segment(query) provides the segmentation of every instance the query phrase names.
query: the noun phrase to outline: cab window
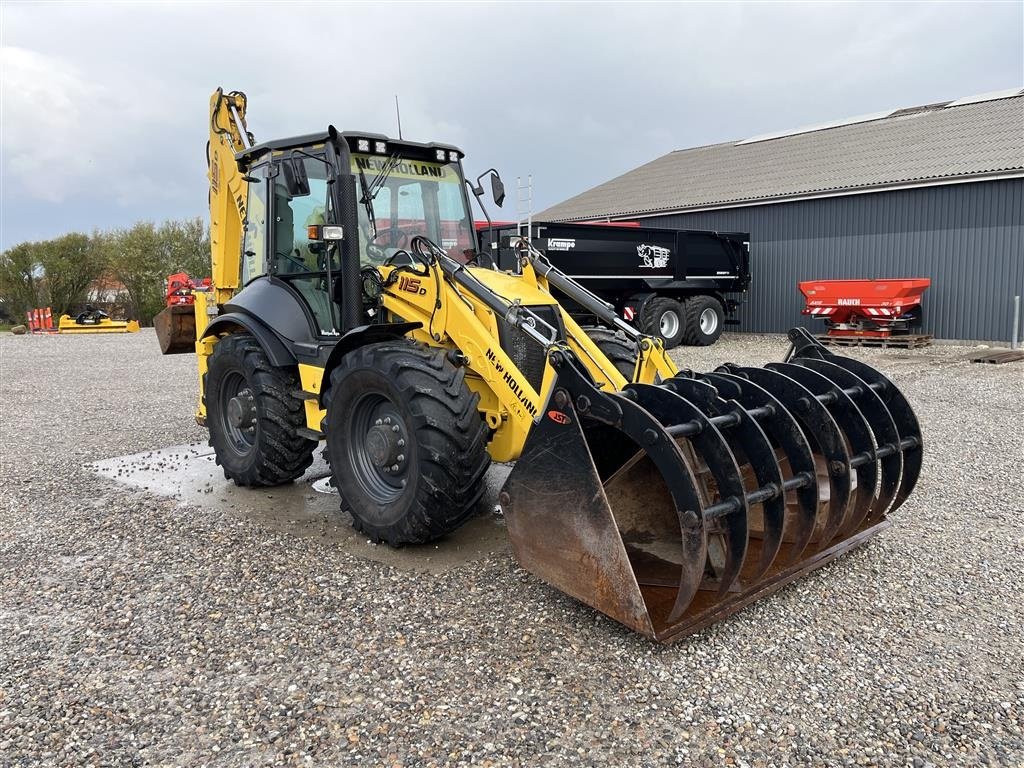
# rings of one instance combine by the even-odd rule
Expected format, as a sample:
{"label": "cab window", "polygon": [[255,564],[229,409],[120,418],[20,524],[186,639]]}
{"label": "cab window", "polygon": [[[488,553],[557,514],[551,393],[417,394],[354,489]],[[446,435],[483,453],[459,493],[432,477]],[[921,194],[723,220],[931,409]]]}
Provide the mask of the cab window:
{"label": "cab window", "polygon": [[275,244],[274,249],[275,272],[279,275],[324,271],[324,245],[309,241],[307,226],[315,224],[324,224],[327,216],[329,202],[326,166],[322,162],[309,158],[302,158],[309,181],[310,194],[301,196],[290,196],[284,181],[283,174],[279,174],[274,181]]}
{"label": "cab window", "polygon": [[309,194],[290,195],[282,172],[273,181],[272,214],[274,218],[273,271],[276,276],[288,282],[302,296],[310,310],[318,333],[323,336],[337,334],[335,319],[339,316],[337,310],[332,314],[332,301],[326,280],[327,254],[331,254],[331,270],[338,270],[340,263],[339,247],[320,241],[310,241],[307,228],[311,225],[322,225],[333,220],[328,192],[327,167],[323,162],[307,157],[301,157],[308,178]]}
{"label": "cab window", "polygon": [[246,219],[244,229],[241,274],[241,282],[243,286],[251,280],[267,272],[266,245],[267,204],[266,164],[249,170],[248,175],[258,181],[249,182],[246,209]]}

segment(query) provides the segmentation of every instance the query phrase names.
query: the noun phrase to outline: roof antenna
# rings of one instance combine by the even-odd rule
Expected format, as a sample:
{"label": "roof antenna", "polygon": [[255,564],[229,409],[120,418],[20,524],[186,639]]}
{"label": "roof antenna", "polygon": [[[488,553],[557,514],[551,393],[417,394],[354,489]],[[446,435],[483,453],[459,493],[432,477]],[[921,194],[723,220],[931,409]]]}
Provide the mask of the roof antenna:
{"label": "roof antenna", "polygon": [[402,133],[400,113],[399,102],[398,96],[396,93],[395,98],[396,114],[398,125],[398,130],[399,140],[402,140]]}

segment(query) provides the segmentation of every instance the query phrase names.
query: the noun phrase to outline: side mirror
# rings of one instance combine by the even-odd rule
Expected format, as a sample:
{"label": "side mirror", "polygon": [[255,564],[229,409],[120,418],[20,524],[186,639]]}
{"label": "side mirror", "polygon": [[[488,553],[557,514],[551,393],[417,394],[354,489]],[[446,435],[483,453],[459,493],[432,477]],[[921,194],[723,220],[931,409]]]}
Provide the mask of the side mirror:
{"label": "side mirror", "polygon": [[285,184],[290,196],[295,197],[300,197],[310,195],[310,190],[309,181],[304,162],[300,157],[292,157],[280,163]]}
{"label": "side mirror", "polygon": [[500,177],[496,171],[492,171],[491,179],[492,195],[495,205],[500,208],[502,205],[505,198],[505,191],[503,183]]}

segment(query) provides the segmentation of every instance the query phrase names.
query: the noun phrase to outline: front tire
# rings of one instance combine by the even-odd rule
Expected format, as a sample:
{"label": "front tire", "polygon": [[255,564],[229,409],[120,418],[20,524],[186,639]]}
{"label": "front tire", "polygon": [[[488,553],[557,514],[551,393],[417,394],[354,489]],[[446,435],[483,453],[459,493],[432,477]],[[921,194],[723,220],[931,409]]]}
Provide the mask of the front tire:
{"label": "front tire", "polygon": [[218,341],[210,357],[204,380],[204,399],[211,445],[226,477],[240,486],[255,487],[280,485],[300,477],[311,464],[317,442],[300,436],[297,431],[305,425],[304,407],[290,393],[299,388],[299,380],[293,370],[272,366],[258,341],[248,333],[234,333]]}
{"label": "front tire", "polygon": [[636,343],[623,332],[597,326],[589,326],[582,329],[607,358],[613,363],[618,371],[626,378],[627,382],[633,381],[639,351]]}
{"label": "front tire", "polygon": [[686,324],[683,307],[679,302],[670,298],[657,296],[648,300],[643,306],[640,319],[639,327],[642,332],[646,334],[660,337],[664,342],[665,349],[672,349],[682,343],[686,329]]}
{"label": "front tire", "polygon": [[483,492],[482,478],[491,461],[487,451],[488,429],[478,409],[479,396],[465,384],[465,371],[449,362],[444,350],[429,348],[406,338],[368,345],[350,352],[331,374],[329,388],[324,400],[327,406],[326,433],[333,481],[340,494],[342,510],[350,512],[356,529],[374,541],[384,541],[392,546],[433,541],[453,531],[472,514]]}

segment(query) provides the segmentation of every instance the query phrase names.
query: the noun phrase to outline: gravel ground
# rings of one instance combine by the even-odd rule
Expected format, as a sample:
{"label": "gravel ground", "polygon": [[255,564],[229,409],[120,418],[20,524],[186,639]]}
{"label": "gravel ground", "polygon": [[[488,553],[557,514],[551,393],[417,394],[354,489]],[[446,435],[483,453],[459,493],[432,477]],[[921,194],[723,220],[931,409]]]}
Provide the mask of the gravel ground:
{"label": "gravel ground", "polygon": [[[888,531],[846,557],[684,642],[660,648],[526,575],[508,555],[495,555],[442,575],[415,575],[351,556],[325,543],[272,530],[201,507],[186,507],[100,479],[83,466],[90,461],[204,438],[190,418],[196,382],[190,356],[160,357],[152,331],[127,336],[52,338],[0,337],[0,749],[0,765],[517,765],[562,764],[645,765],[1021,765],[1024,761],[1021,574],[1024,570],[1024,364],[985,366],[961,362],[965,348],[854,352],[889,373],[910,397],[926,430],[927,457],[920,485]],[[783,355],[783,338],[732,335],[710,349],[681,351],[684,364],[700,370],[726,360],[759,364]]]}

